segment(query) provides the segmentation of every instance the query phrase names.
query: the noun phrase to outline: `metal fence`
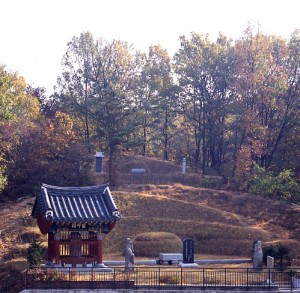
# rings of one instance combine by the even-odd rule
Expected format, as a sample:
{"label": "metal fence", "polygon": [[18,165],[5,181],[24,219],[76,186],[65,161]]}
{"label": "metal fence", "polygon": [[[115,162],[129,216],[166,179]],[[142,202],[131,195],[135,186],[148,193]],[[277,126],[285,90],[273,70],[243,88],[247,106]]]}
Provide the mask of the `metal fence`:
{"label": "metal fence", "polygon": [[[236,269],[228,268],[218,269],[200,268],[196,269],[171,267],[137,267],[132,271],[128,271],[124,268],[116,267],[109,271],[105,271],[95,268],[41,268],[29,269],[23,274],[23,278],[18,280],[18,284],[22,279],[22,287],[28,289],[132,289],[136,290],[143,289],[182,289],[180,290],[197,289],[204,290],[208,289],[231,290],[235,289],[252,290],[275,290],[279,289],[292,290],[299,286],[300,289],[300,268],[295,268],[283,271],[279,271],[271,269],[266,269],[258,271],[251,269]],[[20,287],[14,288],[15,282],[9,283],[7,280],[2,282],[0,292],[20,292]]]}

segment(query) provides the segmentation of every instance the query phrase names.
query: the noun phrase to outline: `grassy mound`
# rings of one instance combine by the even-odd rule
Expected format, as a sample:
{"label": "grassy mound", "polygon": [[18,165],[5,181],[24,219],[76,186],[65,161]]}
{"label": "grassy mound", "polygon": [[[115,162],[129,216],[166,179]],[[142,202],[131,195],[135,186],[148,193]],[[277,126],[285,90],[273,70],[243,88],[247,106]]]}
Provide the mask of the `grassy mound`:
{"label": "grassy mound", "polygon": [[171,162],[158,160],[158,159],[140,156],[135,156],[131,157],[129,156],[125,156],[127,157],[120,158],[118,164],[118,171],[122,173],[130,173],[132,168],[144,168],[146,173],[161,174],[174,174],[180,172],[181,172],[181,165],[179,164],[175,164]]}
{"label": "grassy mound", "polygon": [[159,231],[169,232],[176,235],[181,239],[194,238],[195,254],[221,255],[251,258],[253,241],[261,240],[264,246],[279,241],[291,249],[292,254],[299,259],[300,242],[299,233],[300,229],[298,218],[300,214],[300,207],[274,201],[253,195],[233,193],[231,192],[185,186],[179,184],[175,185],[149,185],[130,185],[120,191],[114,191],[114,197],[117,205],[122,215],[122,219],[117,224],[113,231],[108,234],[104,242],[104,255],[124,250],[124,239],[129,238],[133,239],[141,233]]}
{"label": "grassy mound", "polygon": [[150,232],[146,233],[142,233],[137,235],[133,240],[135,256],[148,257],[157,257],[161,253],[171,253],[182,252],[182,242],[180,238],[174,234],[166,232]]}

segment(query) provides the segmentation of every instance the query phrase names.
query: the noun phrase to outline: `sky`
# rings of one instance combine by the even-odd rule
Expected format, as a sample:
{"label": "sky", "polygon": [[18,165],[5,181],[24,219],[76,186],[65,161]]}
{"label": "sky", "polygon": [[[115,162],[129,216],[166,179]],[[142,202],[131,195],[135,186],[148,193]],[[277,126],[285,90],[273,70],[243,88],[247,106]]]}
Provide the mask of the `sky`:
{"label": "sky", "polygon": [[192,31],[201,34],[209,34],[211,41],[215,41],[220,31],[233,40],[241,38],[249,22],[254,23],[259,23],[261,31],[266,34],[274,34],[289,39],[292,32],[300,27],[300,0],[138,0],[0,0],[0,64],[6,65],[6,69],[15,72],[25,77],[27,83],[36,87],[40,86],[46,88],[49,96],[53,91],[58,75],[62,70],[61,61],[67,49],[67,44],[73,37],[87,31],[91,32],[95,38],[103,38],[107,40],[118,39],[133,44],[135,48],[147,52],[149,46],[159,44],[168,51],[171,57],[179,48],[179,35],[189,36]]}

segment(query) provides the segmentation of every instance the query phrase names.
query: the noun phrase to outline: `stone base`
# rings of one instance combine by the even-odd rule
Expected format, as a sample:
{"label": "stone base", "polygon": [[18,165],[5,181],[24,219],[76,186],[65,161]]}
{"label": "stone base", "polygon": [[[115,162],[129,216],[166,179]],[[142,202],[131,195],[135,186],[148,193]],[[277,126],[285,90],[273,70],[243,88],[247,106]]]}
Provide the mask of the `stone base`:
{"label": "stone base", "polygon": [[94,265],[90,263],[85,265],[81,264],[70,264],[66,263],[63,267],[60,263],[46,262],[45,265],[42,266],[46,268],[50,268],[63,269],[68,270],[68,269],[76,271],[89,271],[93,270],[94,271],[113,272],[113,269],[109,267],[108,267],[103,263],[101,263]]}
{"label": "stone base", "polygon": [[99,271],[108,272],[112,272],[113,270],[112,268],[108,267],[103,263],[98,263],[100,264],[96,264],[94,267],[94,271]]}
{"label": "stone base", "polygon": [[178,267],[185,268],[198,268],[199,266],[198,264],[194,263],[180,263],[179,262]]}
{"label": "stone base", "polygon": [[51,267],[54,268],[52,267],[58,268],[62,267],[61,263],[56,263],[49,261],[47,261],[44,265],[44,267]]}

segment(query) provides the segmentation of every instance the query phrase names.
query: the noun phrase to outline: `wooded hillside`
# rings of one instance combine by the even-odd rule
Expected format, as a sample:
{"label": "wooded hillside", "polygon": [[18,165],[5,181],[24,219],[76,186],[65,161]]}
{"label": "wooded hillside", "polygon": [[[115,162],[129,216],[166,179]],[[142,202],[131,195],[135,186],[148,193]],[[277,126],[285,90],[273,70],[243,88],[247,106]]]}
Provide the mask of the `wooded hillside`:
{"label": "wooded hillside", "polygon": [[31,87],[17,74],[6,71],[5,66],[0,67],[0,177],[1,197],[15,198],[34,194],[42,182],[57,185],[86,185],[92,183],[90,164],[95,150],[103,151],[108,160],[109,181],[113,185],[120,155],[139,154],[143,156],[152,156],[177,163],[186,157],[188,166],[196,173],[222,176],[225,183],[230,183],[232,188],[299,203],[300,141],[299,109],[300,93],[299,88],[300,32],[296,30],[288,41],[278,36],[266,35],[249,26],[241,38],[234,42],[221,33],[216,41],[211,41],[209,37],[195,34],[180,37],[180,47],[172,59],[160,45],[152,45],[147,53],[135,51],[128,43],[118,40],[108,41],[97,39],[90,33],[86,32],[72,38],[68,44],[62,63],[62,70],[58,77],[57,86],[52,95],[47,96],[44,89]]}

